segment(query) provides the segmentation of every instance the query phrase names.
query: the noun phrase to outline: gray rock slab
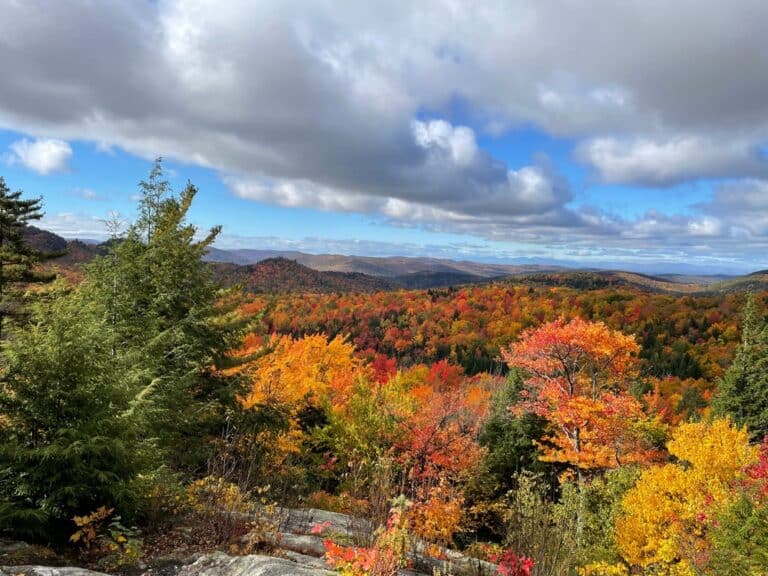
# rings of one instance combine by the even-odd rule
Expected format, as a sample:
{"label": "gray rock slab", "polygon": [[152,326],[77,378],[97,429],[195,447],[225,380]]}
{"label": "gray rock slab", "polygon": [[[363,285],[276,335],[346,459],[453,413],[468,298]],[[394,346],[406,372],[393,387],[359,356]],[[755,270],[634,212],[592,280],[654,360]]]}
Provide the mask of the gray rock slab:
{"label": "gray rock slab", "polygon": [[232,557],[222,553],[215,553],[202,557],[192,564],[183,567],[178,571],[178,576],[316,576],[330,576],[335,573],[327,570],[300,564],[294,561],[287,559],[256,555]]}

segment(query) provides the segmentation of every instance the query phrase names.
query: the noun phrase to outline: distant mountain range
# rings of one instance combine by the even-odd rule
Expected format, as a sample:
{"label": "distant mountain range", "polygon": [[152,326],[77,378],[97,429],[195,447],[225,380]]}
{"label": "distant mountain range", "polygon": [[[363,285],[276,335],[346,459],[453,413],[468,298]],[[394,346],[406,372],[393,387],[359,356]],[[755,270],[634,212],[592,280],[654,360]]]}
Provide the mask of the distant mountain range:
{"label": "distant mountain range", "polygon": [[[253,250],[225,250],[211,248],[206,258],[217,276],[227,285],[240,285],[250,292],[262,293],[309,292],[367,292],[402,289],[422,289],[498,281],[505,281],[533,286],[560,286],[586,290],[613,287],[623,287],[663,293],[684,294],[719,293],[736,291],[768,289],[768,270],[740,276],[688,274],[684,272],[654,275],[612,270],[574,269],[559,265],[489,263],[420,257],[378,257],[335,255],[316,255],[293,251]],[[108,245],[66,239],[44,230],[29,226],[26,233],[27,241],[40,251],[64,255],[50,261],[49,265],[70,270],[106,251]]]}
{"label": "distant mountain range", "polygon": [[393,278],[416,274],[430,273],[459,274],[464,278],[484,279],[523,273],[558,270],[565,268],[557,265],[525,264],[502,264],[419,257],[378,257],[323,254],[319,255],[293,251],[253,250],[248,249],[234,250],[224,250],[212,248],[206,257],[207,261],[229,263],[245,265],[252,264],[271,258],[286,258],[318,271],[337,272],[350,272],[361,273],[380,277]]}

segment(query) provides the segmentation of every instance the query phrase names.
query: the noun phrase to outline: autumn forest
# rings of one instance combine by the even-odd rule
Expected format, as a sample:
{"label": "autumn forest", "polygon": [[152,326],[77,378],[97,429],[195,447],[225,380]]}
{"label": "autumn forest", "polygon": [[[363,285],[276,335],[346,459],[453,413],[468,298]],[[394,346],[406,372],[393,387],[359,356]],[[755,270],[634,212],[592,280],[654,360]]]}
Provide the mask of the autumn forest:
{"label": "autumn forest", "polygon": [[198,189],[171,190],[160,160],[139,186],[138,210],[128,226],[111,225],[112,237],[93,258],[73,264],[29,245],[24,232],[40,218],[44,202],[0,183],[0,534],[32,544],[35,551],[115,573],[176,551],[279,554],[278,518],[284,510],[323,510],[366,523],[358,534],[341,534],[326,522],[312,525],[307,536],[321,542],[324,566],[347,576],[387,576],[431,566],[433,574],[462,574],[457,558],[467,559],[477,573],[507,576],[750,575],[768,574],[768,295],[765,290],[676,295],[634,286],[547,286],[508,279],[420,290],[251,292],[241,281],[221,284],[213,266],[203,260],[220,230],[200,231],[186,220]]}

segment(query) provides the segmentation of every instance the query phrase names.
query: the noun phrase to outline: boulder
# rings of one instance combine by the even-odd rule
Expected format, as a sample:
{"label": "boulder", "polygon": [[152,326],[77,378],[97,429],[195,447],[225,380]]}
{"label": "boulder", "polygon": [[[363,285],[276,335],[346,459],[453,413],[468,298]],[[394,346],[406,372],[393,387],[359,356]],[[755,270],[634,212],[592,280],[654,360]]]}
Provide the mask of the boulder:
{"label": "boulder", "polygon": [[279,548],[308,556],[318,557],[323,557],[326,551],[323,538],[317,536],[305,535],[299,535],[284,533],[280,533],[276,544]]}
{"label": "boulder", "polygon": [[[166,576],[332,576],[336,574],[318,565],[318,560],[297,554],[290,559],[256,555],[242,556],[229,556],[220,552],[200,556],[194,563],[186,565],[166,566],[159,570],[148,569],[143,576],[162,574]],[[108,576],[101,573],[77,567],[64,567],[60,568],[40,566],[1,566],[0,576]]]}

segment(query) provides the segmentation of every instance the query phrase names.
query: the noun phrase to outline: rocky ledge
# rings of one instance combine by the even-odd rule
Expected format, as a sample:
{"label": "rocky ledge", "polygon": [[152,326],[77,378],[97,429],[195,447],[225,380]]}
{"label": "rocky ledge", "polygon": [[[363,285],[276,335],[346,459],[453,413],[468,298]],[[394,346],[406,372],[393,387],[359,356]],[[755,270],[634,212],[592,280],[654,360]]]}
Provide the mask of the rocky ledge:
{"label": "rocky ledge", "polygon": [[[304,560],[298,555],[293,555],[289,558],[279,558],[259,555],[239,556],[229,556],[219,552],[202,556],[190,564],[171,568],[167,567],[158,569],[148,568],[141,576],[152,576],[173,574],[179,576],[330,576],[334,573],[318,566],[314,558],[308,557]],[[81,568],[71,567],[14,566],[0,567],[0,576],[106,576],[101,573]]]}

